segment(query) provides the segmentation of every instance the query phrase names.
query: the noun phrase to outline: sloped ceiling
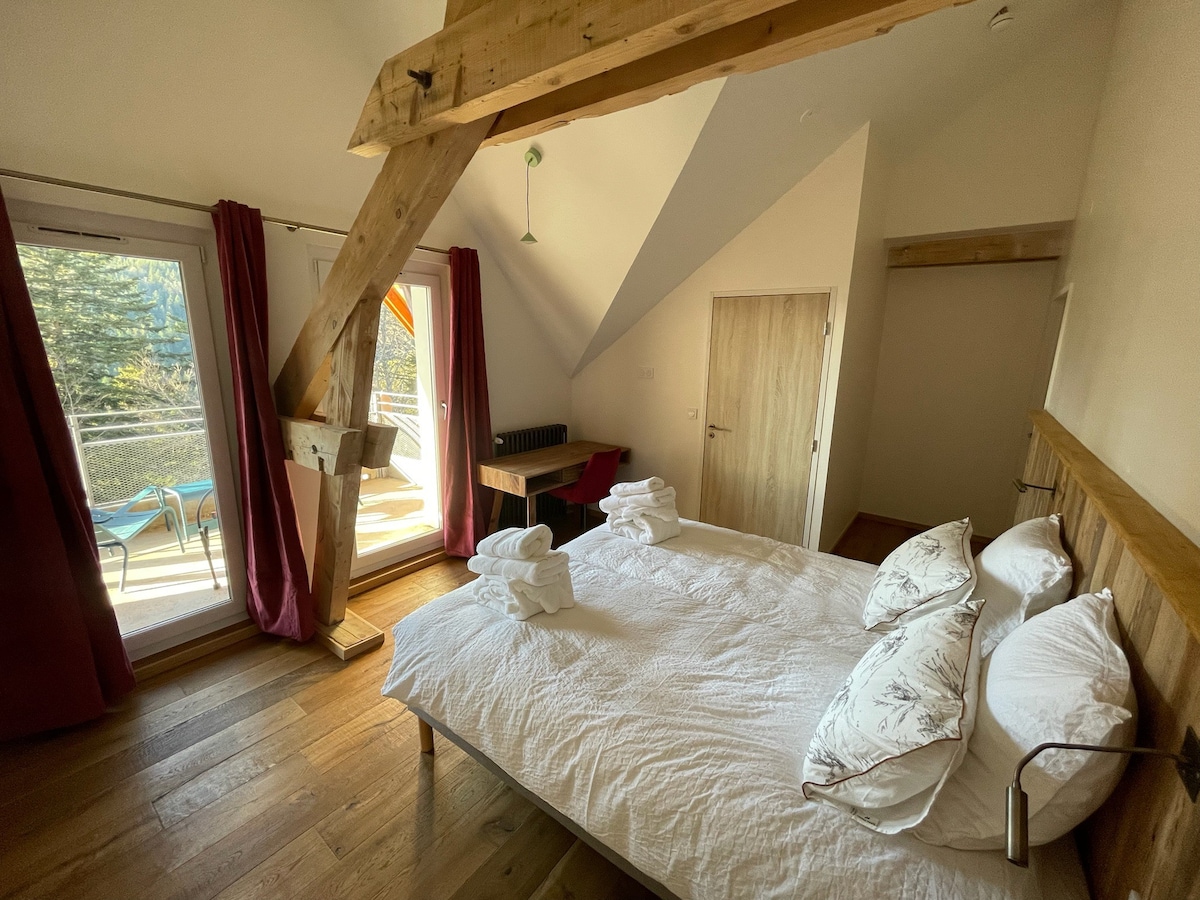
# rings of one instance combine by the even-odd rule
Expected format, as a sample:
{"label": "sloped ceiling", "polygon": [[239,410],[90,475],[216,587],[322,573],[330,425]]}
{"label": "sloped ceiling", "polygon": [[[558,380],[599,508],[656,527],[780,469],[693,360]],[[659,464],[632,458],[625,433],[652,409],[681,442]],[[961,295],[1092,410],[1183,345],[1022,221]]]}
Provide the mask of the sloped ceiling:
{"label": "sloped ceiling", "polygon": [[1054,41],[1058,35],[1099,3],[1094,0],[1043,0],[1037,3],[1010,3],[1017,22],[1004,32],[991,32],[986,25],[998,7],[977,2],[906,23],[885,36],[758,73],[726,79],[714,99],[712,82],[643,108],[573,124],[533,140],[545,153],[545,162],[532,174],[533,230],[540,244],[524,246],[524,143],[481,150],[454,194],[554,342],[566,371],[576,375],[665,296],[868,121],[890,156],[904,153]]}
{"label": "sloped ceiling", "polygon": [[453,195],[499,259],[506,274],[543,325],[565,371],[571,371],[591,341],[656,220],[709,115],[723,82],[713,81],[653,103],[552,131],[530,142],[543,153],[543,163],[530,171],[530,226],[539,243],[526,245],[518,240],[526,231],[526,151],[530,143],[511,143],[480,152],[467,169]]}

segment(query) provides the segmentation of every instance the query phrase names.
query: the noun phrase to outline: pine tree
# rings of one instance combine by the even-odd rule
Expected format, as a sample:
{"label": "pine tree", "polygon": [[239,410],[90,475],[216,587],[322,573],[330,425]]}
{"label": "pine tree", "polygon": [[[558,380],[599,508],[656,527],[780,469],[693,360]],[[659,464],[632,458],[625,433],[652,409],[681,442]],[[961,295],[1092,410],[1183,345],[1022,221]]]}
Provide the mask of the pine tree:
{"label": "pine tree", "polygon": [[154,404],[195,402],[195,381],[187,332],[174,310],[183,306],[177,266],[152,268],[155,262],[105,253],[21,245],[18,249],[45,347],[64,408],[68,414],[137,407],[149,401]]}

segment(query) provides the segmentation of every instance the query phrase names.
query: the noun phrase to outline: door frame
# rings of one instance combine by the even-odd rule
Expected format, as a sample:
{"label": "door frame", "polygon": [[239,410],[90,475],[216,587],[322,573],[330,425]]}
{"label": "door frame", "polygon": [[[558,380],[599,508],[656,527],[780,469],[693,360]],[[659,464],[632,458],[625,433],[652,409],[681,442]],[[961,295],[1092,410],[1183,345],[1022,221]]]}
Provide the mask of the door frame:
{"label": "door frame", "polygon": [[829,377],[834,339],[837,333],[837,286],[811,286],[802,288],[776,288],[717,291],[710,292],[707,307],[707,319],[705,331],[705,362],[703,376],[701,411],[705,418],[699,437],[699,456],[697,477],[699,497],[697,514],[703,503],[703,476],[707,428],[712,328],[715,299],[728,298],[814,294],[828,294],[827,321],[829,325],[829,333],[824,341],[818,398],[814,427],[818,448],[810,468],[802,546],[814,550],[814,523],[823,507],[823,496],[819,508],[817,504],[818,486],[822,484],[828,458],[829,442],[824,436],[826,409],[832,404],[828,394],[830,383]]}
{"label": "door frame", "polygon": [[[222,534],[222,544],[229,600],[122,636],[128,657],[135,661],[230,625],[247,621],[244,542],[236,470],[227,426],[228,418],[212,318],[212,303],[205,274],[206,254],[203,243],[192,243],[169,233],[161,237],[147,237],[120,226],[119,222],[96,221],[97,213],[60,207],[61,216],[24,215],[12,222],[16,242],[81,251],[90,251],[179,262],[180,270],[209,455]],[[143,220],[152,230],[159,223]]]}

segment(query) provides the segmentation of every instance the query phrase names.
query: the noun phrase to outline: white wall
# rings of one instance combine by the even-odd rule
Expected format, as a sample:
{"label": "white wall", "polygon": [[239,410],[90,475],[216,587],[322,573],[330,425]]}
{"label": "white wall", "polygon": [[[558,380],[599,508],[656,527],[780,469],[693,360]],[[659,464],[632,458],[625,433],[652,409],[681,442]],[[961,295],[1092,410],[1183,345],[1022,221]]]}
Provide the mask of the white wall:
{"label": "white wall", "polygon": [[[897,162],[889,192],[886,233],[890,238],[1035,223],[1071,220],[1076,212],[1111,39],[1115,9],[1114,3],[1098,3],[1043,51],[968,106],[964,111]],[[990,37],[1003,42],[1022,25],[1023,9],[1017,9],[1018,25]]]}
{"label": "white wall", "polygon": [[976,533],[992,538],[1011,525],[1017,497],[1010,480],[1021,474],[1027,449],[1028,411],[1036,380],[1045,378],[1039,363],[1057,263],[1049,262],[891,270],[862,493],[862,511],[930,526],[971,515]]}
{"label": "white wall", "polygon": [[[834,289],[835,303],[831,374],[826,389],[831,397],[837,390],[837,361],[841,358],[868,131],[865,126],[678,287],[572,380],[573,432],[576,437],[624,443],[633,449],[629,477],[639,478],[658,473],[677,488],[680,513],[691,518],[698,514],[703,445],[708,346],[712,293],[741,291],[788,292],[804,289]],[[820,440],[828,448],[833,417],[826,416]],[[638,378],[639,367],[654,367],[654,379]],[[825,462],[819,466],[819,496],[824,494]],[[686,418],[689,407],[698,411],[696,420]]]}
{"label": "white wall", "polygon": [[883,239],[886,208],[886,193],[890,171],[877,138],[869,132],[846,310],[844,336],[828,460],[828,469],[819,536],[819,549],[830,550],[861,509],[861,489],[866,457],[887,291],[887,247]]}
{"label": "white wall", "polygon": [[1121,8],[1074,238],[1066,264],[1064,281],[1075,284],[1047,409],[1086,445],[1193,540],[1200,543],[1200,51],[1200,3],[1165,0],[1161,2],[1126,2]]}

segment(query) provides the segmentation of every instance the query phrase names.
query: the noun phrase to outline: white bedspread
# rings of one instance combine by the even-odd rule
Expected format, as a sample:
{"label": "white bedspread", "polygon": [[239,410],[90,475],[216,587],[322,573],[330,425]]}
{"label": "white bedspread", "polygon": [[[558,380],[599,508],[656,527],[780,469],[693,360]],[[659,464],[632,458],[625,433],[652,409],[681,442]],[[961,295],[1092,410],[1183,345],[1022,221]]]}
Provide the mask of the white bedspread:
{"label": "white bedspread", "polygon": [[[395,628],[395,657],[383,692],[421,709],[476,747],[528,789],[682,898],[700,898],[1059,898],[1063,887],[1046,894],[1036,880],[1048,854],[1036,851],[1030,872],[1009,865],[1000,852],[980,853],[930,847],[912,838],[880,836],[801,794],[800,766],[812,732],[832,696],[876,636],[862,630],[861,607],[875,567],[705,525],[685,521],[680,538],[646,547],[598,528],[568,545],[577,607],[518,623],[473,603],[468,588],[461,588],[407,616]],[[1068,869],[1078,863],[1056,847]],[[1082,892],[1080,873],[1065,876]]]}

